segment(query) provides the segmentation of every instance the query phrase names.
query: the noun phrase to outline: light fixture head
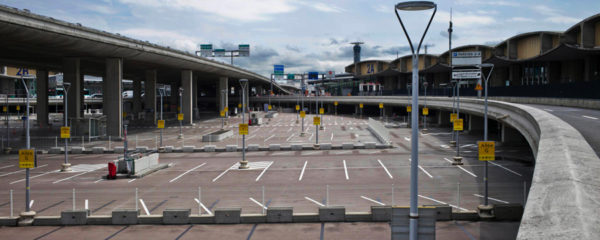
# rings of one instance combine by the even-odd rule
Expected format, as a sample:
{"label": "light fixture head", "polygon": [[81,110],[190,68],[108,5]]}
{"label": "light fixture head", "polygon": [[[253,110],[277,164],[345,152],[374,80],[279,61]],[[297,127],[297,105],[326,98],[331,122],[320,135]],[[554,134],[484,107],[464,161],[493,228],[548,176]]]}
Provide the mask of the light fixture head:
{"label": "light fixture head", "polygon": [[395,8],[399,10],[410,11],[418,11],[431,9],[436,7],[436,4],[430,1],[409,1],[405,2],[401,2],[397,4],[396,4]]}

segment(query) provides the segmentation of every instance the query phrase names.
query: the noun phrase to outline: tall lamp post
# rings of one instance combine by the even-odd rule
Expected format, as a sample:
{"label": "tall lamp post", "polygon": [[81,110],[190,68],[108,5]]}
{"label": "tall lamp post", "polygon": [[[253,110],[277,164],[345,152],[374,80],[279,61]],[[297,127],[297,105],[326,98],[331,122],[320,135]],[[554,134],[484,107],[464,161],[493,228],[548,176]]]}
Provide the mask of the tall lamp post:
{"label": "tall lamp post", "polygon": [[[481,64],[480,67],[483,68],[490,68],[489,73],[485,77],[485,88],[484,92],[485,96],[484,105],[484,141],[488,141],[488,87],[489,79],[494,69],[494,65],[488,63],[486,64]],[[484,178],[484,205],[479,207],[480,210],[483,210],[488,212],[491,211],[491,207],[488,203],[488,161],[485,161]]]}
{"label": "tall lamp post", "polygon": [[[70,126],[68,124],[68,105],[67,94],[69,89],[72,83],[64,82],[63,81],[64,102],[64,126],[66,127]],[[64,162],[62,165],[61,171],[64,172],[70,172],[71,170],[70,166],[72,165],[68,162],[68,138],[64,138],[65,147],[64,150]]]}
{"label": "tall lamp post", "polygon": [[182,125],[182,121],[183,119],[179,117],[179,114],[182,114],[182,103],[183,103],[182,99],[183,91],[184,90],[181,86],[178,90],[179,90],[179,106],[178,117],[180,128],[180,132],[178,137],[179,139],[183,139]]}
{"label": "tall lamp post", "polygon": [[[26,206],[25,211],[20,214],[24,221],[32,220],[36,213],[30,209],[30,168],[26,168],[26,191],[25,189],[26,195],[25,204]],[[25,81],[22,75],[21,80],[25,88],[26,94],[26,150],[30,150],[31,146],[30,145],[30,135],[29,112],[29,98],[30,96],[28,86]]]}
{"label": "tall lamp post", "polygon": [[[162,122],[163,118],[163,97],[165,94],[165,88],[164,86],[161,88],[159,88],[160,100],[160,119]],[[162,150],[163,148],[163,128],[160,128],[160,143],[159,150]]]}
{"label": "tall lamp post", "polygon": [[[247,98],[246,94],[246,90],[248,87],[248,79],[241,79],[239,80],[242,90],[242,124],[246,124],[245,118],[246,104],[246,98]],[[240,161],[239,169],[248,169],[248,161],[246,160],[245,151],[246,151],[245,138],[246,135],[242,135],[242,161]]]}
{"label": "tall lamp post", "polygon": [[[422,43],[437,10],[437,6],[435,3],[427,1],[410,1],[408,2],[402,2],[395,5],[395,13],[400,23],[410,45],[412,53],[412,102],[411,123],[412,121],[411,130],[412,134],[411,141],[411,176],[410,191],[409,238],[412,240],[418,240],[418,220],[419,216],[418,211],[418,146],[418,117],[419,113],[418,96],[419,83],[418,74],[418,56]],[[427,10],[433,8],[433,12],[425,30],[417,47],[416,51],[397,10],[406,11],[416,11]]]}

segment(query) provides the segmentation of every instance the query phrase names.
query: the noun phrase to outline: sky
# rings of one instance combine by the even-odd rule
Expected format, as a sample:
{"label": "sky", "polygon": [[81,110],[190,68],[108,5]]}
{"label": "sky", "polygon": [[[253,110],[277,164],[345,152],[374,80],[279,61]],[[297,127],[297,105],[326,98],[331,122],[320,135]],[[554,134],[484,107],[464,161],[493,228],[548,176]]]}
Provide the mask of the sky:
{"label": "sky", "polygon": [[[237,49],[238,44],[251,44],[251,57],[235,58],[234,65],[268,76],[273,72],[273,64],[284,64],[286,73],[299,73],[311,71],[343,73],[344,67],[353,63],[352,42],[363,41],[361,60],[377,59],[391,61],[397,57],[410,54],[408,42],[394,13],[396,1],[374,0],[173,0],[0,0],[0,4],[28,10],[34,13],[138,39],[190,52],[199,51],[199,44],[213,44],[213,48]],[[516,34],[534,31],[564,31],[585,18],[600,13],[600,0],[445,0],[437,2],[438,10],[424,41],[430,54],[440,54],[448,50],[448,23],[452,12],[454,29],[452,47],[471,44],[494,45]],[[418,42],[433,11],[399,12],[413,42]],[[230,58],[216,58],[215,60],[229,63]]]}

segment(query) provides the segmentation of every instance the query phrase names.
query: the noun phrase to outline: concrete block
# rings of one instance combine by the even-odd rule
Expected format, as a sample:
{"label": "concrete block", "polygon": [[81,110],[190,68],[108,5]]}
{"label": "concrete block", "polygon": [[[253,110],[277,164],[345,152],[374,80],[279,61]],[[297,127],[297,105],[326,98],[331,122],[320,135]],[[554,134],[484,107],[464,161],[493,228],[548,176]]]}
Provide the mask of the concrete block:
{"label": "concrete block", "polygon": [[372,221],[372,214],[368,212],[350,212],[345,214],[345,221],[348,222],[367,222]]}
{"label": "concrete block", "polygon": [[504,221],[520,221],[523,214],[523,206],[520,204],[496,204],[493,211],[495,216],[496,221],[497,220]]}
{"label": "concrete block", "polygon": [[87,222],[88,211],[84,209],[85,210],[70,210],[62,211],[61,214],[61,224],[64,225],[85,225]]}
{"label": "concrete block", "polygon": [[229,152],[235,152],[237,151],[237,147],[239,146],[236,145],[227,145],[226,147],[226,151]]}
{"label": "concrete block", "polygon": [[303,146],[302,144],[291,144],[291,150],[296,151],[302,150]]}
{"label": "concrete block", "polygon": [[149,150],[150,149],[146,146],[138,146],[137,148],[136,146],[136,151],[139,152],[148,152]]}
{"label": "concrete block", "polygon": [[194,150],[195,146],[183,146],[182,149],[182,151],[187,153],[194,152]]}
{"label": "concrete block", "polygon": [[71,147],[71,153],[74,154],[82,154],[85,149],[83,148],[85,147],[73,146],[75,147]]}
{"label": "concrete block", "polygon": [[100,154],[105,153],[103,152],[107,149],[104,147],[93,147],[92,149],[92,153],[95,154]]}
{"label": "concrete block", "polygon": [[111,223],[114,225],[130,225],[137,224],[138,222],[139,210],[131,209],[119,209],[121,210],[116,210],[112,211],[112,219]]}
{"label": "concrete block", "polygon": [[374,142],[365,142],[364,144],[364,148],[367,149],[375,149],[376,147],[376,143]]}
{"label": "concrete block", "polygon": [[32,225],[35,226],[58,226],[62,224],[61,222],[61,218],[57,216],[36,216],[33,221]]}
{"label": "concrete block", "polygon": [[18,218],[14,217],[13,218],[7,217],[0,217],[0,226],[17,226]]}
{"label": "concrete block", "polygon": [[138,217],[138,224],[155,225],[159,225],[163,224],[163,217],[160,215],[144,215]]}
{"label": "concrete block", "polygon": [[98,215],[94,216],[88,216],[87,221],[87,225],[108,225],[112,224],[112,217],[107,215],[103,216],[99,216]]}
{"label": "concrete block", "polygon": [[331,143],[321,143],[320,145],[320,149],[323,150],[331,150],[332,148],[332,147]]}
{"label": "concrete block", "polygon": [[259,149],[259,145],[257,144],[249,144],[247,147],[247,151],[258,151]]}
{"label": "concrete block", "polygon": [[267,209],[266,218],[266,222],[271,223],[285,223],[292,222],[293,218],[293,208],[291,207],[270,207]]}
{"label": "concrete block", "polygon": [[216,146],[214,145],[205,145],[204,147],[204,151],[207,152],[215,152],[215,150]]}
{"label": "concrete block", "polygon": [[210,215],[205,215],[199,216],[195,215],[197,216],[190,216],[190,224],[213,224],[215,223],[214,216]]}
{"label": "concrete block", "polygon": [[124,151],[124,147],[122,146],[116,146],[112,149],[114,149],[114,153],[123,153]]}
{"label": "concrete block", "polygon": [[48,153],[51,154],[58,154],[62,153],[63,149],[62,147],[53,147],[49,149]]}
{"label": "concrete block", "polygon": [[423,205],[426,207],[435,207],[436,211],[436,220],[439,221],[448,221],[452,220],[452,207],[448,205]]}
{"label": "concrete block", "polygon": [[265,223],[266,221],[266,216],[261,214],[243,214],[245,215],[241,215],[240,222],[241,223],[245,224],[260,223]]}
{"label": "concrete block", "polygon": [[163,211],[163,217],[162,222],[167,225],[170,224],[188,224],[189,222],[189,217],[191,213],[191,209],[167,209]]}
{"label": "concrete block", "polygon": [[269,151],[279,151],[281,147],[280,144],[270,144],[269,147]]}
{"label": "concrete block", "polygon": [[296,223],[313,223],[318,222],[320,221],[319,216],[320,216],[319,214],[309,213],[301,213],[293,215],[293,222]]}
{"label": "concrete block", "polygon": [[479,215],[477,211],[463,211],[459,212],[452,212],[452,220],[463,221],[478,221],[479,219]]}
{"label": "concrete block", "polygon": [[391,220],[392,212],[392,207],[390,206],[371,206],[372,221],[382,222],[386,222]]}
{"label": "concrete block", "polygon": [[343,207],[335,206],[331,206],[329,207],[319,207],[319,220],[322,222],[343,222],[345,219],[345,208]]}
{"label": "concrete block", "polygon": [[170,153],[174,151],[174,147],[172,146],[164,146],[164,148],[166,153]]}
{"label": "concrete block", "polygon": [[219,208],[221,209],[216,209],[214,212],[214,220],[216,224],[239,224],[241,221],[241,208]]}
{"label": "concrete block", "polygon": [[342,145],[342,149],[354,149],[354,143],[343,143]]}

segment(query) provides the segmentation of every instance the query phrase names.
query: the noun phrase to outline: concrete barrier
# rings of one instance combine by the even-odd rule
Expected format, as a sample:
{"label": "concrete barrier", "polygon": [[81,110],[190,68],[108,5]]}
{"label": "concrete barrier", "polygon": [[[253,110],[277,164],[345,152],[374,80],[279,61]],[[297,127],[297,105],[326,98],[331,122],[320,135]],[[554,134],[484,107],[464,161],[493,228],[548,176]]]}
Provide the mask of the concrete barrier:
{"label": "concrete barrier", "polygon": [[287,223],[292,222],[293,218],[293,208],[291,207],[270,207],[267,209],[266,216],[266,222],[271,223]]}
{"label": "concrete barrier", "polygon": [[381,143],[386,144],[390,143],[390,134],[388,129],[380,122],[372,118],[368,118],[368,129]]}
{"label": "concrete barrier", "polygon": [[281,147],[280,148],[280,144],[270,144],[269,147],[269,151],[279,151]]}
{"label": "concrete barrier", "polygon": [[332,148],[332,144],[330,143],[321,143],[320,145],[320,149],[323,150],[331,150]]}
{"label": "concrete barrier", "polygon": [[459,212],[452,212],[452,220],[459,221],[477,221],[480,219],[477,211],[461,211]]}
{"label": "concrete barrier", "polygon": [[453,220],[452,217],[452,207],[448,205],[424,205],[424,207],[435,207],[436,211],[436,217],[437,221],[448,221]]}
{"label": "concrete barrier", "polygon": [[163,211],[162,222],[162,223],[166,225],[181,224],[187,224],[191,221],[190,220],[189,218],[191,213],[191,209],[167,209]]}
{"label": "concrete barrier", "polygon": [[114,153],[124,153],[124,147],[122,146],[115,146],[113,149]]}
{"label": "concrete barrier", "polygon": [[343,143],[342,145],[342,149],[354,149],[354,143]]}
{"label": "concrete barrier", "polygon": [[7,217],[0,217],[0,226],[17,226],[18,218],[14,217],[13,218]]}
{"label": "concrete barrier", "polygon": [[87,225],[111,225],[112,223],[112,216],[100,216],[97,215],[93,216],[88,216],[87,219]]}
{"label": "concrete barrier", "polygon": [[220,224],[237,224],[241,222],[241,208],[222,208],[220,209],[216,209],[214,212],[214,219],[215,223]]}
{"label": "concrete barrier", "polygon": [[364,148],[367,149],[375,149],[376,147],[376,143],[374,142],[365,142],[364,144]]}
{"label": "concrete barrier", "polygon": [[190,224],[214,224],[215,222],[215,217],[212,215],[205,215],[199,216],[195,215],[197,216],[190,216],[189,219]]}
{"label": "concrete barrier", "polygon": [[494,215],[496,220],[503,221],[520,221],[523,214],[523,206],[520,204],[496,204],[493,209]]}
{"label": "concrete barrier", "polygon": [[106,148],[104,147],[93,147],[92,149],[92,153],[95,154],[100,154],[104,153]]}
{"label": "concrete barrier", "polygon": [[235,152],[237,151],[237,147],[239,146],[236,145],[227,145],[226,147],[226,151],[229,152]]}
{"label": "concrete barrier", "polygon": [[292,216],[294,224],[295,223],[311,223],[320,222],[320,216],[319,214],[311,213],[298,213],[300,214],[295,214]]}
{"label": "concrete barrier", "polygon": [[63,148],[61,147],[51,147],[48,152],[50,154],[61,154],[63,152]]}
{"label": "concrete barrier", "polygon": [[259,149],[259,145],[257,144],[250,144],[247,146],[247,150],[250,151],[258,151]]}
{"label": "concrete barrier", "polygon": [[166,153],[170,153],[174,151],[174,147],[172,146],[164,146],[164,150]]}
{"label": "concrete barrier", "polygon": [[303,146],[302,144],[291,144],[291,150],[295,151],[299,151],[302,150]]}
{"label": "concrete barrier", "polygon": [[150,149],[146,146],[138,146],[137,148],[136,146],[136,151],[139,152],[148,152],[149,150]]}
{"label": "concrete barrier", "polygon": [[61,212],[61,224],[64,225],[83,225],[87,224],[88,211],[86,210],[67,210]]}
{"label": "concrete barrier", "polygon": [[189,153],[194,152],[195,146],[183,146],[182,148],[182,152]]}
{"label": "concrete barrier", "polygon": [[341,222],[345,221],[345,209],[344,207],[336,206],[330,206],[328,207],[319,207],[319,221],[324,222]]}
{"label": "concrete barrier", "polygon": [[143,216],[138,216],[138,224],[149,225],[162,225],[163,223],[163,217],[160,215],[141,215]]}
{"label": "concrete barrier", "polygon": [[222,141],[227,138],[233,136],[233,131],[231,130],[219,130],[202,136],[202,141],[205,142],[215,142]]}
{"label": "concrete barrier", "polygon": [[266,216],[262,214],[245,214],[240,216],[240,223],[245,224],[250,224],[265,223],[266,221]]}
{"label": "concrete barrier", "polygon": [[147,156],[142,157],[134,160],[134,169],[133,174],[136,175],[144,172],[149,170],[153,168],[159,164],[159,155],[158,153],[154,153]]}
{"label": "concrete barrier", "polygon": [[214,145],[205,145],[203,149],[204,149],[205,152],[215,152],[216,146]]}
{"label": "concrete barrier", "polygon": [[371,206],[371,209],[372,221],[381,222],[383,222],[390,221],[392,216],[392,207],[390,206]]}
{"label": "concrete barrier", "polygon": [[372,214],[367,212],[347,212],[349,213],[345,213],[345,217],[344,221],[349,222],[368,222],[372,221]]}
{"label": "concrete barrier", "polygon": [[138,222],[139,210],[131,209],[122,209],[120,210],[116,210],[112,211],[112,219],[111,223],[114,225],[129,225],[138,224]]}
{"label": "concrete barrier", "polygon": [[32,225],[35,226],[58,226],[62,224],[61,219],[60,217],[56,216],[36,216],[33,221]]}
{"label": "concrete barrier", "polygon": [[74,146],[75,147],[71,147],[71,153],[74,154],[81,154],[83,153],[85,149],[84,147]]}

